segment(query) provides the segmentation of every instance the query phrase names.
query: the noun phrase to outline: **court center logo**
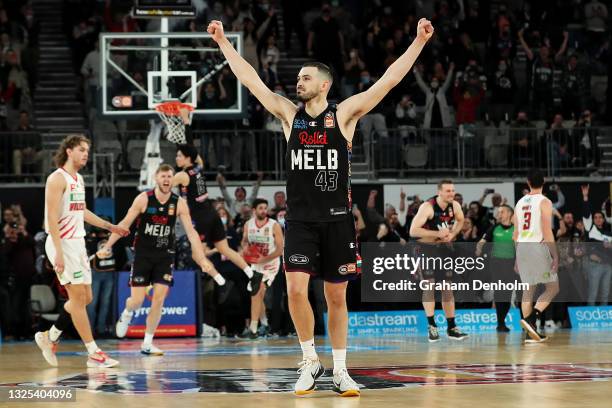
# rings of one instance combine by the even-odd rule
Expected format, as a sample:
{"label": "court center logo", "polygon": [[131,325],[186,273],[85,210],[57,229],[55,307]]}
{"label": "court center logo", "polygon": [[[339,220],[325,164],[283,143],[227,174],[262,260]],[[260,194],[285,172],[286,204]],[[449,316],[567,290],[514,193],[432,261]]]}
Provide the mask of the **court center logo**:
{"label": "court center logo", "polygon": [[[268,368],[263,369],[185,370],[170,370],[132,371],[122,372],[92,371],[65,378],[39,383],[31,382],[0,384],[2,386],[63,386],[98,392],[135,395],[202,392],[213,393],[256,393],[260,392],[291,393],[297,376],[294,368]],[[525,384],[523,383],[606,381],[612,380],[612,363],[582,363],[580,364],[536,364],[530,365],[510,364],[458,364],[418,365],[352,368],[349,373],[362,389],[375,390],[423,386]],[[317,391],[332,391],[333,386],[331,372],[327,371],[317,382]],[[449,376],[449,369],[454,374]]]}

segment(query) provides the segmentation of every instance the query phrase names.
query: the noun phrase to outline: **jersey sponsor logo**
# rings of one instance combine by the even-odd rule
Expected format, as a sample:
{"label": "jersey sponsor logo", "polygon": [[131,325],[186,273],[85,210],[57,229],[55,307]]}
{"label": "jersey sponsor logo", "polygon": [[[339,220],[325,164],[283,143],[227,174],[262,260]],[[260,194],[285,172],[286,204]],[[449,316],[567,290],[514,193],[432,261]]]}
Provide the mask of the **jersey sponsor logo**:
{"label": "jersey sponsor logo", "polygon": [[291,151],[291,170],[337,170],[339,165],[338,152],[336,149],[331,149],[327,150],[327,155],[323,150],[307,149],[295,149]]}
{"label": "jersey sponsor logo", "polygon": [[354,249],[356,248],[356,243],[352,242],[349,243],[349,248]]}
{"label": "jersey sponsor logo", "polygon": [[147,223],[145,226],[145,230],[144,231],[145,235],[153,236],[158,237],[166,237],[170,235],[171,233],[172,228],[170,226],[166,225],[151,224]]}
{"label": "jersey sponsor logo", "polygon": [[69,197],[69,200],[72,201],[85,201],[85,193],[83,192],[78,192],[74,193],[71,193]]}
{"label": "jersey sponsor logo", "polygon": [[308,125],[306,120],[302,119],[295,119],[293,123],[293,129],[297,129],[304,130],[308,128]]}
{"label": "jersey sponsor logo", "polygon": [[305,131],[299,133],[298,137],[301,145],[328,145],[328,140],[326,130],[322,133],[319,131],[315,131],[312,135]]}
{"label": "jersey sponsor logo", "polygon": [[309,258],[307,256],[300,254],[294,254],[289,257],[289,261],[294,264],[303,265],[308,263],[309,262]]}
{"label": "jersey sponsor logo", "polygon": [[83,202],[78,202],[74,203],[70,203],[69,210],[70,211],[84,211],[85,207],[85,203]]}
{"label": "jersey sponsor logo", "polygon": [[149,214],[156,214],[157,212],[157,208],[153,207],[148,207],[146,212]]}
{"label": "jersey sponsor logo", "polygon": [[159,207],[159,212],[164,212],[165,211],[165,207],[161,206],[163,207]]}
{"label": "jersey sponsor logo", "polygon": [[324,120],[324,127],[327,128],[334,128],[335,126],[335,121],[333,112],[329,112],[325,115]]}
{"label": "jersey sponsor logo", "polygon": [[311,127],[317,127],[317,122],[315,121],[311,121],[307,123],[309,124],[308,125]]}
{"label": "jersey sponsor logo", "polygon": [[348,214],[348,209],[345,207],[340,207],[338,208],[330,208],[330,215],[334,216],[339,215],[344,215]]}
{"label": "jersey sponsor logo", "polygon": [[355,263],[348,263],[350,264],[345,264],[340,266],[338,269],[339,274],[344,275],[346,275],[350,273],[355,273],[357,269],[357,267]]}
{"label": "jersey sponsor logo", "polygon": [[151,218],[152,222],[156,224],[164,225],[168,224],[169,219],[167,216],[159,215],[153,215]]}
{"label": "jersey sponsor logo", "polygon": [[77,271],[73,273],[73,277],[76,279],[79,279],[83,277],[83,272],[81,271]]}

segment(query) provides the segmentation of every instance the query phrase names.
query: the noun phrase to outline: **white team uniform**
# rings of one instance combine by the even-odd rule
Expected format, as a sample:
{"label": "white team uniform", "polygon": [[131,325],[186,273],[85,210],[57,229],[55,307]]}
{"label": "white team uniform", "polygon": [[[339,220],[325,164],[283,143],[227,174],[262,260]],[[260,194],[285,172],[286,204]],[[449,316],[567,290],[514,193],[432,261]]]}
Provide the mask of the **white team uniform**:
{"label": "white team uniform", "polygon": [[[245,227],[248,231],[248,235],[247,237],[249,245],[255,245],[263,257],[275,251],[276,247],[273,233],[274,225],[278,223],[276,220],[268,218],[267,222],[261,226],[257,225],[256,216],[247,221]],[[253,270],[264,274],[262,281],[270,287],[279,270],[281,261],[281,257],[280,256],[269,262],[264,264],[252,264],[252,268]]]}
{"label": "white team uniform", "polygon": [[552,257],[547,244],[543,242],[544,237],[541,221],[542,216],[541,211],[541,202],[548,199],[543,194],[528,194],[521,198],[518,202],[515,208],[515,215],[517,219],[517,241],[516,256],[518,269],[522,282],[532,285],[543,283],[553,282],[558,280],[557,274],[552,273]]}
{"label": "white team uniform", "polygon": [[[85,244],[84,212],[85,208],[85,185],[82,177],[78,172],[76,180],[66,171],[60,167],[50,177],[59,172],[66,179],[66,187],[62,197],[61,210],[59,217],[59,227],[61,242],[64,258],[64,272],[58,276],[61,285],[72,284],[92,284],[92,277]],[[48,224],[47,207],[45,202],[45,231],[49,234],[45,244],[45,248],[48,259],[55,267],[55,259],[56,251],[49,230]]]}

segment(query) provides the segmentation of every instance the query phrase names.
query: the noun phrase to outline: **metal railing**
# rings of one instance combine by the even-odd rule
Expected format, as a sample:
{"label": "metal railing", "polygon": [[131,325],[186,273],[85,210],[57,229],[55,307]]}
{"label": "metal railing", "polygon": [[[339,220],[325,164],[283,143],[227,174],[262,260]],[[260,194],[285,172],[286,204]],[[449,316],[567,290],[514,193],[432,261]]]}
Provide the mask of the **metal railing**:
{"label": "metal railing", "polygon": [[[585,176],[604,168],[612,168],[612,127],[571,128],[560,131],[533,127],[479,127],[467,125],[456,128],[428,129],[409,127],[389,129],[383,137],[374,132],[366,139],[358,129],[353,140],[353,153],[354,173],[361,170],[367,178],[390,177],[396,178],[419,177],[430,174],[464,177],[512,176],[521,174],[531,167],[541,168],[549,177],[566,176]],[[261,170],[268,180],[284,180],[286,143],[282,133],[264,130],[221,129],[217,130],[194,130],[193,134],[196,145],[204,158],[206,171],[211,178],[221,169],[229,178],[248,179]],[[47,135],[40,132],[0,132],[0,181],[24,181],[41,182],[52,168],[53,150],[48,148]],[[114,154],[114,167],[118,181],[137,181],[143,159],[148,131],[119,131],[113,132],[89,132],[93,142],[93,152]],[[160,144],[160,154],[164,161],[173,165],[177,147],[164,139]]]}

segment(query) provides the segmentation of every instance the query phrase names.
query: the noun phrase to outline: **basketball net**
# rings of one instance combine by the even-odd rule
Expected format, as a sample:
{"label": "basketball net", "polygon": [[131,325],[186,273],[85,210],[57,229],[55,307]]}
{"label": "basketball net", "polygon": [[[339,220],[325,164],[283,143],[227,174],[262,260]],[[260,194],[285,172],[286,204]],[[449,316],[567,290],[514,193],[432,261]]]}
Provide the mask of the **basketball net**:
{"label": "basketball net", "polygon": [[190,105],[182,103],[178,101],[169,101],[157,105],[155,108],[160,118],[165,124],[167,129],[167,133],[166,137],[168,141],[178,144],[186,144],[187,140],[185,134],[185,123],[184,123],[180,113],[180,109],[187,109],[189,112],[191,117],[194,108]]}

